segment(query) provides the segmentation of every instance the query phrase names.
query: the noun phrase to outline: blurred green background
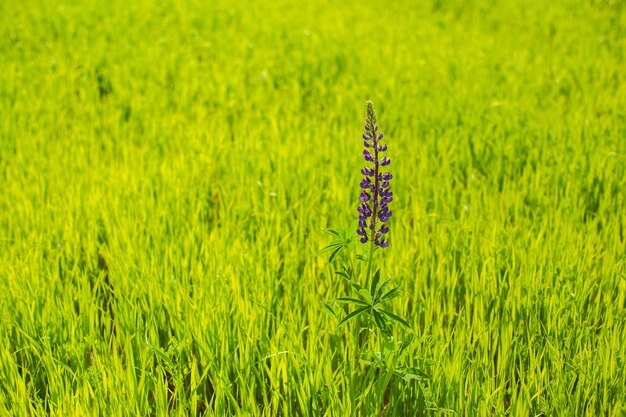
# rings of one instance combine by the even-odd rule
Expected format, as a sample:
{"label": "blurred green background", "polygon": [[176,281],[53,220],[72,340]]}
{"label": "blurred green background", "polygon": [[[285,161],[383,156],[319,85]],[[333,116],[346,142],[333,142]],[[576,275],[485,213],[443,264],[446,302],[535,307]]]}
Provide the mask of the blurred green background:
{"label": "blurred green background", "polygon": [[[626,248],[624,235],[626,174],[626,1],[379,1],[243,2],[159,1],[5,1],[0,4],[0,412],[7,415],[137,415],[344,416],[348,415],[621,416],[626,412]],[[337,320],[323,310],[322,301],[345,295],[346,285],[316,252],[329,242],[323,228],[348,226],[356,216],[365,99],[374,100],[394,165],[391,247],[384,254],[385,273],[404,289],[393,310],[408,318],[416,335],[408,360],[431,377],[421,382],[394,381],[384,403],[375,401],[347,333],[356,328],[336,329]]]}

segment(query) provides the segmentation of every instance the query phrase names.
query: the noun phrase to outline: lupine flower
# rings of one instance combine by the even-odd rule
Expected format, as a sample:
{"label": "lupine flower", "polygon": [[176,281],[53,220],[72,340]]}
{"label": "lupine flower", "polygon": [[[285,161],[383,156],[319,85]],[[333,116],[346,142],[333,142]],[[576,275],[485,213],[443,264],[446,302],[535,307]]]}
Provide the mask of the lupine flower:
{"label": "lupine flower", "polygon": [[384,248],[388,246],[390,242],[385,237],[389,231],[387,223],[392,214],[388,206],[392,202],[393,194],[390,190],[389,182],[392,178],[391,172],[382,172],[382,168],[391,164],[391,159],[381,154],[387,150],[387,144],[382,143],[384,136],[379,130],[374,107],[372,101],[367,101],[366,106],[365,132],[362,136],[364,143],[364,149],[363,154],[365,161],[371,163],[370,167],[366,165],[361,171],[365,178],[360,182],[361,193],[359,197],[360,204],[358,208],[359,216],[359,227],[356,232],[360,237],[360,243],[366,243],[371,240],[376,245]]}

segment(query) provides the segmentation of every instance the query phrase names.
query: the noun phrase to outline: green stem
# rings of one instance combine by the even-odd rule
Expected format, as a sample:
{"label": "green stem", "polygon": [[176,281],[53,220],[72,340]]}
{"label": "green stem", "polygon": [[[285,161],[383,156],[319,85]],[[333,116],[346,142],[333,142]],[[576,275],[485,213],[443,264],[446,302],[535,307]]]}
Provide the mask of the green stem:
{"label": "green stem", "polygon": [[369,254],[368,259],[368,266],[366,278],[366,286],[369,283],[371,276],[373,260],[374,246],[374,240],[372,239],[371,241]]}

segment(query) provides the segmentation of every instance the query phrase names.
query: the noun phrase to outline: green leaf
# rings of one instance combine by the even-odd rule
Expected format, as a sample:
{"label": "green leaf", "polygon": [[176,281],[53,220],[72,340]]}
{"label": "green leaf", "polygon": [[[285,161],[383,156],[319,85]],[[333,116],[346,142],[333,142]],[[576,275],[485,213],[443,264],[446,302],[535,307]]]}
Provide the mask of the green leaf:
{"label": "green leaf", "polygon": [[396,355],[397,357],[401,356],[404,352],[410,345],[413,341],[415,337],[414,334],[409,334],[407,337],[402,340],[399,344],[399,348]]}
{"label": "green leaf", "polygon": [[384,318],[378,311],[374,310],[373,311],[374,321],[379,328],[384,334],[388,334],[388,326],[387,326]]}
{"label": "green leaf", "polygon": [[341,298],[337,298],[335,301],[339,302],[356,304],[364,306],[370,307],[370,305],[361,300],[356,299],[352,298],[344,297],[339,297]]}
{"label": "green leaf", "polygon": [[338,328],[339,328],[353,319],[366,310],[370,308],[368,307],[363,307],[359,309],[352,312],[342,319],[338,326]]}
{"label": "green leaf", "polygon": [[388,311],[383,310],[379,310],[379,311],[393,321],[397,322],[408,328],[411,328],[410,324],[404,319]]}
{"label": "green leaf", "polygon": [[391,283],[392,279],[387,279],[387,280],[383,282],[383,283],[378,289],[374,298],[374,301],[376,304],[377,300],[380,300],[381,296],[390,283]]}
{"label": "green leaf", "polygon": [[333,260],[339,252],[344,246],[342,246],[344,245],[340,246],[333,252],[332,253],[329,258],[328,262],[331,263],[332,263]]}
{"label": "green leaf", "polygon": [[351,280],[351,272],[350,274],[346,271],[335,271],[335,274],[343,277],[348,280]]}
{"label": "green leaf", "polygon": [[380,269],[378,269],[375,273],[372,280],[370,292],[373,299],[374,298],[376,289],[378,285],[380,278]]}
{"label": "green leaf", "polygon": [[383,303],[389,301],[394,298],[401,294],[400,288],[396,287],[389,291],[382,297],[380,298],[379,303]]}
{"label": "green leaf", "polygon": [[367,302],[368,305],[372,305],[372,299],[371,295],[365,288],[361,288],[361,289],[357,291],[358,295],[363,298],[363,300]]}
{"label": "green leaf", "polygon": [[336,241],[323,248],[318,251],[318,254],[322,254],[328,252],[337,248],[338,247],[342,246],[344,244],[341,242]]}
{"label": "green leaf", "polygon": [[331,229],[325,229],[324,231],[328,234],[332,235],[333,236],[338,239],[341,239],[341,237],[339,233],[335,230]]}
{"label": "green leaf", "polygon": [[337,319],[338,315],[334,310],[328,303],[324,302],[323,303],[324,307],[335,317],[336,317]]}

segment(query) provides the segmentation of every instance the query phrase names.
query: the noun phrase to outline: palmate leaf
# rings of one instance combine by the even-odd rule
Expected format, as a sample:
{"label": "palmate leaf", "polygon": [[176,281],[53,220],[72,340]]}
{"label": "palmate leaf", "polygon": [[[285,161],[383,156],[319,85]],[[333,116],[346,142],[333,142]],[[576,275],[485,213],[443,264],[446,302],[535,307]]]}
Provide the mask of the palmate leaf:
{"label": "palmate leaf", "polygon": [[345,248],[350,248],[354,246],[356,242],[354,238],[358,224],[355,219],[347,229],[331,229],[329,228],[324,230],[327,234],[331,235],[335,240],[330,244],[319,251],[320,254],[328,252],[332,252],[329,258],[329,263],[332,263],[341,250]]}
{"label": "palmate leaf", "polygon": [[369,305],[373,305],[373,300],[370,293],[364,288],[361,288],[358,292],[357,290],[358,295]]}
{"label": "palmate leaf", "polygon": [[335,241],[330,244],[326,246],[318,251],[318,254],[322,254],[333,250],[337,248],[342,246],[342,242],[338,241]]}
{"label": "palmate leaf", "polygon": [[382,310],[377,310],[379,311],[386,316],[391,320],[395,322],[399,323],[408,328],[411,328],[410,324],[404,319],[388,311]]}
{"label": "palmate leaf", "polygon": [[357,254],[359,255],[356,255],[356,259],[360,261],[367,262],[367,257],[361,254]]}
{"label": "palmate leaf", "polygon": [[377,311],[373,310],[374,321],[381,331],[385,334],[389,334],[389,330],[384,317]]}
{"label": "palmate leaf", "polygon": [[390,290],[377,301],[380,303],[384,303],[391,300],[401,294],[400,288],[396,287]]}
{"label": "palmate leaf", "polygon": [[344,277],[346,280],[351,281],[352,281],[353,272],[351,268],[347,268],[345,266],[343,271],[339,270],[335,271],[335,274]]}
{"label": "palmate leaf", "polygon": [[386,279],[388,280],[384,281],[382,285],[380,285],[380,286],[376,292],[376,294],[374,297],[375,302],[376,302],[380,301],[381,297],[381,296],[392,281],[392,279]]}
{"label": "palmate leaf", "polygon": [[342,326],[350,321],[366,310],[367,310],[371,307],[367,306],[356,310],[350,313],[345,317],[344,317],[338,325],[338,328],[342,327]]}
{"label": "palmate leaf", "polygon": [[329,252],[334,249],[335,249],[340,246],[341,246],[341,243],[334,242],[327,246],[325,246],[316,253],[319,253],[320,255],[323,253]]}
{"label": "palmate leaf", "polygon": [[380,269],[378,269],[375,273],[372,281],[370,291],[373,300],[375,298],[375,294],[380,278]]}
{"label": "palmate leaf", "polygon": [[373,300],[368,290],[357,284],[353,283],[352,285],[353,289],[359,296],[364,301],[369,305],[373,305]]}
{"label": "palmate leaf", "polygon": [[370,304],[368,304],[365,302],[361,300],[347,297],[339,297],[341,298],[337,298],[335,301],[339,302],[355,304],[359,304],[358,305],[370,307]]}
{"label": "palmate leaf", "polygon": [[329,264],[332,263],[332,262],[337,255],[345,246],[341,245],[343,246],[340,246],[332,252],[328,260]]}
{"label": "palmate leaf", "polygon": [[332,263],[333,260],[341,250],[342,249],[346,247],[346,243],[342,241],[336,241],[319,250],[318,254],[323,254],[328,252],[332,252],[329,258],[329,263]]}

